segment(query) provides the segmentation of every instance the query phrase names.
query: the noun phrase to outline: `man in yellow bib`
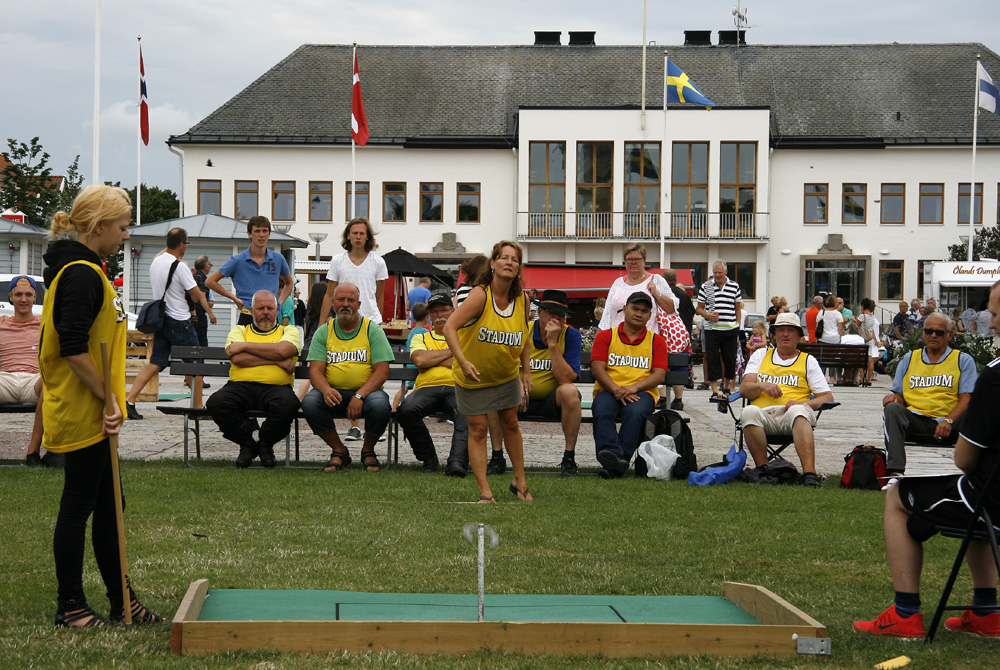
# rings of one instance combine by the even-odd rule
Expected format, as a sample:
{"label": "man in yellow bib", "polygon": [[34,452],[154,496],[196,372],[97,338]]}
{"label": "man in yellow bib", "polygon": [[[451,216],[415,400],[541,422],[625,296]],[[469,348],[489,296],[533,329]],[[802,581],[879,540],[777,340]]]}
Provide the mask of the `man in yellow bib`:
{"label": "man in yellow bib", "polygon": [[976,383],[977,373],[975,362],[969,354],[952,349],[949,345],[952,337],[951,319],[943,313],[935,312],[925,318],[922,329],[925,348],[906,353],[899,363],[890,393],[883,398],[884,436],[888,456],[886,465],[891,477],[905,473],[906,459],[904,444],[907,436],[922,435],[944,444],[954,444]]}
{"label": "man in yellow bib", "polygon": [[[237,468],[247,468],[258,455],[264,467],[271,468],[277,465],[272,446],[287,436],[299,407],[299,402],[292,388],[295,365],[301,349],[300,335],[295,327],[277,325],[278,303],[274,294],[265,289],[253,294],[251,305],[253,324],[233,327],[227,338],[226,351],[231,363],[229,381],[208,399],[205,406],[225,437],[241,446],[236,463]],[[248,410],[266,411],[267,416],[259,427],[256,419],[245,415]]]}
{"label": "man in yellow bib", "polygon": [[303,412],[312,430],[331,447],[332,455],[324,471],[338,471],[350,464],[351,458],[336,429],[333,416],[345,416],[352,420],[365,418],[364,440],[360,456],[362,468],[367,471],[379,471],[380,465],[374,450],[375,444],[387,427],[391,411],[389,397],[381,388],[388,377],[389,365],[394,356],[384,332],[378,324],[360,315],[361,301],[358,287],[351,283],[342,282],[335,288],[331,303],[337,318],[320,326],[314,334],[308,355],[311,389],[302,402]]}
{"label": "man in yellow bib", "polygon": [[450,292],[437,292],[430,297],[427,303],[432,330],[415,335],[410,342],[410,359],[419,370],[413,389],[400,403],[397,414],[399,423],[417,459],[423,461],[423,472],[433,472],[439,463],[431,436],[423,421],[424,417],[436,411],[445,412],[453,418],[454,428],[445,474],[449,476],[464,477],[468,470],[468,423],[465,415],[458,411],[454,388],[453,357],[443,334],[444,326],[454,310]]}
{"label": "man in yellow bib", "polygon": [[825,403],[834,401],[828,382],[817,360],[810,355],[797,350],[797,344],[804,333],[799,317],[791,313],[778,314],[772,329],[778,347],[759,349],[749,358],[740,388],[741,395],[749,401],[741,416],[744,436],[751,456],[758,467],[767,464],[767,435],[791,435],[803,472],[799,483],[808,487],[820,487],[821,483],[815,472],[815,445],[813,431],[817,416],[816,411]]}

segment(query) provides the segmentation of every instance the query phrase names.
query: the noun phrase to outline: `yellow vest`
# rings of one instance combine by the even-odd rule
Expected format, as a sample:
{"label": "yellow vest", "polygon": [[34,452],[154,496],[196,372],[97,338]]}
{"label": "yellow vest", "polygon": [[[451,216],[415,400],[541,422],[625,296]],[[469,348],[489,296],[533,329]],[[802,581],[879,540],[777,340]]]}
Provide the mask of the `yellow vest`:
{"label": "yellow vest", "polygon": [[529,329],[525,310],[525,297],[523,293],[516,299],[510,316],[504,317],[496,312],[491,289],[487,285],[485,305],[480,315],[473,323],[458,330],[459,342],[466,359],[475,365],[479,373],[480,382],[467,381],[457,360],[453,360],[453,375],[455,383],[465,388],[481,388],[500,385],[517,377],[520,369],[519,358]]}
{"label": "yellow vest", "polygon": [[[536,348],[534,339],[540,321],[534,320],[529,328],[529,340],[531,344],[531,356],[530,365],[532,380],[532,385],[530,395],[530,399],[545,399],[558,388],[559,384],[552,370],[552,362],[548,347]],[[558,339],[558,346],[561,352],[565,353],[565,340],[568,327],[564,325]]]}
{"label": "yellow vest", "polygon": [[[452,369],[436,365],[428,369],[420,371],[414,383],[414,389],[419,389],[425,387],[454,386],[454,378]],[[448,349],[448,345],[443,336],[436,335],[432,330],[415,336],[421,339],[425,350],[432,351],[438,351]]]}
{"label": "yellow vest", "polygon": [[[277,365],[267,365],[248,367],[243,367],[231,365],[229,377],[231,381],[252,382],[275,385],[293,385],[294,379],[294,373],[288,373]],[[264,333],[257,332],[252,325],[242,326],[244,333],[244,341],[256,343],[279,343],[282,339],[285,328],[294,328],[294,326],[277,326],[271,331]],[[298,360],[297,356],[291,360]]]}
{"label": "yellow vest", "polygon": [[362,387],[370,377],[373,370],[371,344],[369,338],[369,328],[371,321],[367,318],[361,316],[361,323],[355,335],[351,339],[343,340],[337,334],[334,320],[329,321],[326,345],[327,352],[325,378],[332,387],[339,389],[356,390]]}
{"label": "yellow vest", "polygon": [[98,265],[87,261],[80,260],[69,263],[61,269],[47,289],[40,329],[39,366],[43,381],[43,445],[47,450],[59,453],[74,451],[93,445],[104,439],[103,430],[104,402],[96,397],[61,357],[59,337],[54,325],[53,309],[57,298],[60,278],[68,267],[79,264],[90,267],[101,277],[104,295],[101,309],[90,328],[88,350],[101,379],[104,375],[100,342],[107,342],[110,367],[111,387],[123,414],[125,413],[125,374],[126,316],[120,298]]}
{"label": "yellow vest", "polygon": [[775,348],[767,348],[757,376],[758,382],[775,383],[781,388],[782,395],[776,399],[762,391],[750,404],[763,408],[778,405],[784,406],[789,401],[807,402],[811,394],[807,377],[807,361],[810,355],[799,351],[795,360],[788,366],[778,365],[772,361],[777,352]]}
{"label": "yellow vest", "polygon": [[[608,350],[608,359],[606,363],[606,371],[611,380],[618,386],[626,386],[643,381],[650,375],[652,368],[654,333],[648,330],[644,332],[641,341],[635,344],[627,344],[621,340],[619,327],[614,327],[612,332]],[[651,395],[655,402],[658,398],[658,388],[654,388],[644,391]],[[595,382],[593,393],[594,398],[603,390],[599,382]]]}
{"label": "yellow vest", "polygon": [[960,352],[954,348],[947,357],[935,364],[928,364],[923,361],[922,349],[912,351],[908,368],[903,380],[903,395],[907,408],[930,418],[940,418],[948,415],[958,402],[958,390],[961,373],[959,365]]}

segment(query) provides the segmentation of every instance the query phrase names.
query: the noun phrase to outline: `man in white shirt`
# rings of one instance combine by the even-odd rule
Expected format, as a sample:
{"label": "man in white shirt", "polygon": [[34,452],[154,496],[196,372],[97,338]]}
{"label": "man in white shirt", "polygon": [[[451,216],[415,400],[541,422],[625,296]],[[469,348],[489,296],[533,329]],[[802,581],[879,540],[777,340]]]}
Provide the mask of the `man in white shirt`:
{"label": "man in white shirt", "polygon": [[[138,373],[126,399],[127,415],[129,419],[142,419],[134,404],[138,396],[154,374],[158,373],[168,365],[172,346],[199,346],[198,338],[191,320],[191,315],[184,293],[189,294],[193,302],[200,304],[212,324],[216,324],[216,318],[204,293],[199,289],[190,269],[182,260],[189,243],[186,231],[182,228],[174,228],[169,231],[166,237],[167,247],[156,256],[150,266],[150,276],[153,298],[162,296],[165,302],[165,313],[163,327],[154,334],[153,352],[149,363]],[[194,381],[194,391],[196,400],[201,398],[202,378],[198,376]]]}

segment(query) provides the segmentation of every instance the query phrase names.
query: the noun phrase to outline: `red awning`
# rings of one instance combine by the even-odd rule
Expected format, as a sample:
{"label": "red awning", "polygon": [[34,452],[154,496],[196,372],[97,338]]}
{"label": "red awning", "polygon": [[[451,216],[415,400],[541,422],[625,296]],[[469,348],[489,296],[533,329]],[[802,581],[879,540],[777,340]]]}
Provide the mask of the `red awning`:
{"label": "red awning", "polygon": [[[605,297],[614,280],[625,275],[625,270],[621,268],[574,266],[525,266],[522,272],[525,288],[536,288],[540,292],[546,289],[559,289],[565,291],[570,298],[592,298]],[[678,269],[678,283],[688,287],[692,286],[693,278],[690,269]],[[662,273],[660,269],[650,268],[650,272]],[[692,293],[690,287],[688,293]]]}

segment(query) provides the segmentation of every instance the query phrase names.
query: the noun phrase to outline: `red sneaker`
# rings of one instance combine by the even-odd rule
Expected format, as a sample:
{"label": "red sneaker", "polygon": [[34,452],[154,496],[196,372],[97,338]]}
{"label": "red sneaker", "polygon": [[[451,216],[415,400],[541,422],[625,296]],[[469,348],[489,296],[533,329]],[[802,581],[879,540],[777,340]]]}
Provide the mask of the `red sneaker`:
{"label": "red sneaker", "polygon": [[948,617],[944,623],[947,629],[983,637],[1000,637],[1000,612],[996,612],[983,616],[976,615],[971,609],[964,611],[961,617]]}
{"label": "red sneaker", "polygon": [[908,618],[902,618],[896,612],[895,604],[886,610],[874,621],[854,621],[854,628],[859,631],[879,635],[887,635],[910,639],[925,638],[925,632],[922,614],[918,613]]}

